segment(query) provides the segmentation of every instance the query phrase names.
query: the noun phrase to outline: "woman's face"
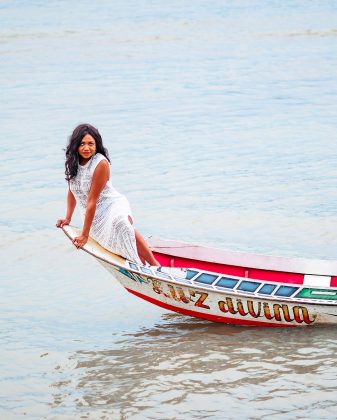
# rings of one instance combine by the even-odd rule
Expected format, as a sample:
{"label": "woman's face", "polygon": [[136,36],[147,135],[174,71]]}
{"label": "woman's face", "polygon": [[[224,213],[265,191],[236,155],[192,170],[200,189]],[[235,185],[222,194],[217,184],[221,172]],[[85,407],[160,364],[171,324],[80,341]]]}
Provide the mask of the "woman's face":
{"label": "woman's face", "polygon": [[86,134],[83,138],[78,149],[78,152],[81,158],[79,162],[83,163],[87,162],[96,152],[96,142],[94,138],[89,134]]}

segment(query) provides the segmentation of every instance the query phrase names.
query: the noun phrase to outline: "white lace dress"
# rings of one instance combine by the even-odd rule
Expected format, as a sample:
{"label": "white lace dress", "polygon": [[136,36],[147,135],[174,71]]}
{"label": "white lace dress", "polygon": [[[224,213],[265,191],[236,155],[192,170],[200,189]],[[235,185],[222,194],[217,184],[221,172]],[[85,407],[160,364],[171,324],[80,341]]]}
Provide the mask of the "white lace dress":
{"label": "white lace dress", "polygon": [[[112,185],[110,179],[102,191],[97,202],[95,214],[91,227],[90,236],[98,242],[103,247],[131,261],[141,263],[137,252],[134,228],[131,224],[128,217],[132,216],[129,203],[125,196],[119,193]],[[76,199],[77,203],[84,221],[86,211],[88,196],[91,186],[93,174],[97,166],[101,161],[106,159],[102,154],[97,153],[83,166],[79,165],[77,176],[70,181],[70,189]]]}

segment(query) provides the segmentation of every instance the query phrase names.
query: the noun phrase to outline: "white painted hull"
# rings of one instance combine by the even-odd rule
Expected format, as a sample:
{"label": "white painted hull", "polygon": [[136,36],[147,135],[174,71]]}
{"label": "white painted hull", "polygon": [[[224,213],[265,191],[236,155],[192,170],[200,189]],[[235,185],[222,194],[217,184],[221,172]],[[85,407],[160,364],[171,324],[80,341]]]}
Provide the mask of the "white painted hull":
{"label": "white painted hull", "polygon": [[193,287],[178,283],[129,271],[122,273],[120,269],[106,262],[98,260],[128,291],[156,305],[181,313],[214,321],[235,324],[257,326],[273,326],[277,327],[304,326],[323,324],[337,324],[337,306],[323,305],[265,299],[258,299],[254,296],[246,297],[197,287]]}
{"label": "white painted hull", "polygon": [[[337,325],[337,289],[332,287],[302,285],[259,280],[243,277],[225,275],[198,269],[184,269],[164,267],[147,267],[130,262],[106,250],[90,238],[83,250],[92,256],[101,264],[131,293],[158,306],[187,315],[206,319],[211,321],[250,326],[277,327],[307,326],[318,325]],[[72,239],[79,234],[78,229],[68,226],[63,228],[67,236]]]}

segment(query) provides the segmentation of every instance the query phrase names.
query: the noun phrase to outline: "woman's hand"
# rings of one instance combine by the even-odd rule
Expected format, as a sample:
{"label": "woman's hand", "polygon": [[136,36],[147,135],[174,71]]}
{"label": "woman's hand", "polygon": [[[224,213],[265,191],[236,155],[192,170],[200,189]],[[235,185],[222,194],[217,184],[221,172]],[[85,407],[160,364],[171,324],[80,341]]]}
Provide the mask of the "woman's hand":
{"label": "woman's hand", "polygon": [[87,242],[88,240],[88,236],[81,234],[83,235],[77,236],[79,237],[74,238],[73,243],[78,249],[83,247]]}
{"label": "woman's hand", "polygon": [[69,225],[70,223],[70,219],[59,219],[58,221],[57,219],[56,226],[56,227],[61,228],[66,225]]}

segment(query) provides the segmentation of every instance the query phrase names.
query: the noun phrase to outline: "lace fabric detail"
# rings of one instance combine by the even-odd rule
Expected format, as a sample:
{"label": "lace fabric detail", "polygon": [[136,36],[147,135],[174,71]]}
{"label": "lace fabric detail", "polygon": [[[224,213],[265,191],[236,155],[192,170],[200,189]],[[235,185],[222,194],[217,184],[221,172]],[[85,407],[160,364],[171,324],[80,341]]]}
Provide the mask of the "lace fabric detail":
{"label": "lace fabric detail", "polygon": [[[140,263],[140,260],[137,251],[135,235],[134,229],[129,220],[129,216],[132,216],[129,203],[125,196],[119,193],[112,185],[110,179],[109,180],[101,193],[96,205],[96,209],[90,232],[90,236],[98,242],[102,246],[112,252],[122,256],[133,262]],[[74,195],[84,221],[88,197],[91,186],[93,174],[97,166],[101,161],[107,159],[101,154],[97,152],[85,166],[79,165],[77,176],[70,181],[70,190]]]}

